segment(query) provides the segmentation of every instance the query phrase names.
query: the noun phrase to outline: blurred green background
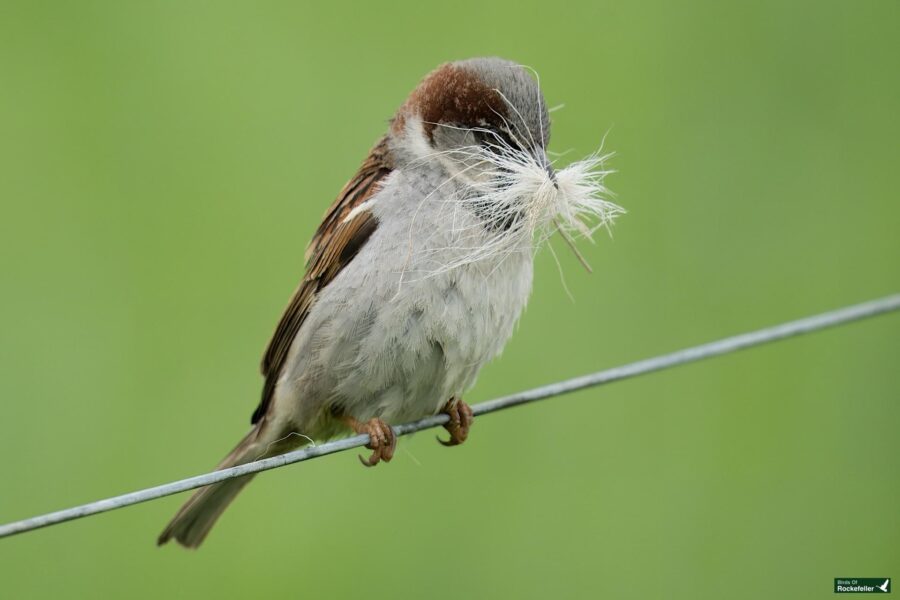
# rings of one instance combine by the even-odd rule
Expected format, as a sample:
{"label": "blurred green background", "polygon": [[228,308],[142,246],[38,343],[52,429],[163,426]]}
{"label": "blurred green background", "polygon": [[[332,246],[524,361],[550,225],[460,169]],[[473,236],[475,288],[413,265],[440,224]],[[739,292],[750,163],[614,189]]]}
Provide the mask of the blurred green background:
{"label": "blurred green background", "polygon": [[[7,521],[206,471],[244,434],[261,385],[256,364],[302,269],[302,252],[320,216],[418,79],[442,61],[479,55],[507,56],[537,69],[554,116],[552,148],[572,160],[595,149],[603,136],[615,156],[609,184],[628,213],[608,236],[581,248],[596,271],[591,276],[556,242],[574,302],[568,300],[549,252],[540,254],[532,302],[504,356],[486,369],[468,400],[472,402],[900,290],[900,210],[896,188],[900,151],[900,5],[895,0],[847,2],[507,2],[312,4],[289,2],[5,2],[0,7],[0,403],[0,521]],[[894,315],[481,418],[466,446],[445,451],[428,432],[403,441],[393,464],[366,471],[350,452],[261,475],[233,506],[198,553],[154,546],[155,536],[185,497],[174,497],[0,541],[0,596],[7,598],[185,597],[634,598],[824,598],[838,576],[900,576],[900,368],[900,317]]]}

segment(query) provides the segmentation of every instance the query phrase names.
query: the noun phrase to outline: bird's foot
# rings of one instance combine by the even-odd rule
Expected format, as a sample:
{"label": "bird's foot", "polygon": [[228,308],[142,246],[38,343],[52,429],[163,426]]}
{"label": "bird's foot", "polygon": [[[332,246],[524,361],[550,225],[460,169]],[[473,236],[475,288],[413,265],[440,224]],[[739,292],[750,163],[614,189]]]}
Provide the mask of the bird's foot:
{"label": "bird's foot", "polygon": [[381,419],[375,417],[365,422],[361,422],[351,417],[345,417],[343,421],[358,434],[368,434],[371,440],[365,447],[374,451],[368,459],[359,454],[359,459],[364,466],[369,467],[376,466],[380,461],[389,462],[393,458],[397,441],[395,433],[389,425]]}
{"label": "bird's foot", "polygon": [[450,433],[450,439],[445,441],[437,438],[440,443],[445,446],[456,446],[466,441],[471,427],[474,421],[474,417],[473,412],[470,406],[460,399],[452,398],[440,411],[446,414],[450,417],[450,421],[442,426]]}

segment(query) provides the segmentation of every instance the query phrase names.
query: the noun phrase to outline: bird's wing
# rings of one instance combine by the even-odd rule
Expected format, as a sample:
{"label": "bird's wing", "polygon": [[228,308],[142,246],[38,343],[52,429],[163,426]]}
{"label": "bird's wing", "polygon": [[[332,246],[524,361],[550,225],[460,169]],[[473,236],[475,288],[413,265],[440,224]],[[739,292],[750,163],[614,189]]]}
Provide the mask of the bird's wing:
{"label": "bird's wing", "polygon": [[393,171],[393,162],[387,144],[387,138],[382,138],[372,149],[357,173],[344,187],[335,201],[325,214],[306,251],[307,268],[304,276],[280,320],[261,361],[261,371],[265,379],[260,403],[250,419],[254,425],[264,416],[270,405],[276,385],[294,339],[307,316],[319,291],[335,278],[340,272],[356,255],[377,227],[377,219],[370,211],[362,210],[350,219],[346,219],[354,209],[359,207],[377,191],[378,185]]}

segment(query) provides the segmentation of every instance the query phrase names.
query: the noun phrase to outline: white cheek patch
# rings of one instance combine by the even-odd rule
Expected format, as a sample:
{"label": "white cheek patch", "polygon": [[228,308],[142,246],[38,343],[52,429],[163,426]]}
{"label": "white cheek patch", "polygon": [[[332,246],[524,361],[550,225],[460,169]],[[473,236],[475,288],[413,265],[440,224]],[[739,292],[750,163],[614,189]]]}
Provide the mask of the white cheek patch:
{"label": "white cheek patch", "polygon": [[418,115],[409,117],[406,121],[403,135],[405,139],[405,143],[412,155],[421,160],[426,160],[436,153],[429,142],[420,117]]}

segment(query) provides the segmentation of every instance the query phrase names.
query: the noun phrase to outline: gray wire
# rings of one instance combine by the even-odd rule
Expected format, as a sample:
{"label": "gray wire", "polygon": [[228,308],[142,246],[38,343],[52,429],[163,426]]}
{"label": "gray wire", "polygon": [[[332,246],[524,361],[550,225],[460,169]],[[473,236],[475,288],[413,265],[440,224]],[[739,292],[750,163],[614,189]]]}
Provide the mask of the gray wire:
{"label": "gray wire", "polygon": [[[900,294],[890,296],[685,349],[502,397],[473,406],[474,415],[481,415],[559,395],[741,350],[750,347],[847,323],[900,309]],[[308,447],[281,455],[165,484],[10,523],[0,526],[0,538],[148,501],[248,474],[255,473],[366,445],[369,441],[368,435],[357,435],[348,438]],[[393,427],[396,434],[400,436],[441,425],[448,421],[448,415],[440,414]]]}

